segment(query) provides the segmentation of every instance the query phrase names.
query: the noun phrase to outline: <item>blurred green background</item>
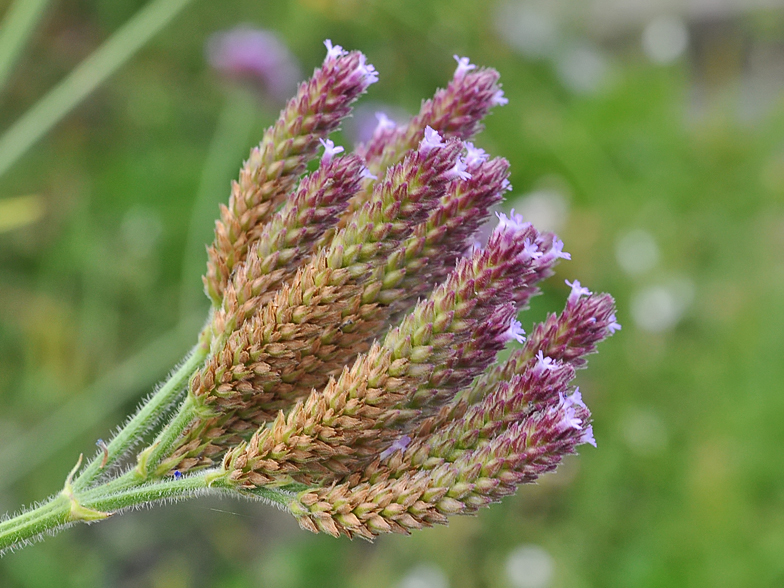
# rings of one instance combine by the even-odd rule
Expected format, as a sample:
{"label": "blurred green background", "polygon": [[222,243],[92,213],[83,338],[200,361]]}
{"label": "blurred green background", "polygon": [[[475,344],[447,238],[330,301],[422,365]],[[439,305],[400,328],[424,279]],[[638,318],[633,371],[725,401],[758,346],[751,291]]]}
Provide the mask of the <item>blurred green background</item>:
{"label": "blurred green background", "polygon": [[[557,471],[476,517],[452,519],[450,526],[364,543],[300,532],[294,519],[263,504],[201,500],[130,514],[92,527],[81,526],[0,560],[0,587],[396,587],[401,588],[784,587],[784,212],[784,2],[741,0],[718,2],[395,0],[191,1],[168,25],[0,177],[0,512],[10,511],[57,491],[80,452],[91,453],[192,344],[207,307],[199,279],[218,204],[227,198],[229,181],[280,107],[273,97],[209,67],[204,47],[211,34],[245,23],[277,33],[307,73],[323,60],[323,38],[364,51],[382,75],[337,143],[351,145],[366,116],[384,107],[390,114],[411,113],[452,75],[455,53],[500,70],[509,104],[490,115],[478,145],[511,160],[513,188],[505,207],[515,207],[541,227],[558,230],[572,256],[521,318],[525,327],[563,306],[567,277],[616,296],[622,330],[604,345],[578,380],[594,415],[598,450],[587,446]],[[65,0],[49,3],[0,94],[0,128],[6,129],[145,4],[140,0]]]}

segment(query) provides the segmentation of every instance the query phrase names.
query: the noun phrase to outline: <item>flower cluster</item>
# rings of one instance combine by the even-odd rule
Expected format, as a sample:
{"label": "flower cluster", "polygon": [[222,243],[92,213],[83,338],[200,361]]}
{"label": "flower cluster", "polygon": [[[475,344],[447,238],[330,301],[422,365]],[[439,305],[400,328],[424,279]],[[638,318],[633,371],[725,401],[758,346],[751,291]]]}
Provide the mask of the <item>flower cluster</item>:
{"label": "flower cluster", "polygon": [[[472,246],[472,237],[508,188],[509,163],[469,143],[492,108],[505,102],[496,70],[479,68],[460,57],[451,83],[422,104],[420,113],[400,128],[382,115],[370,141],[349,154],[327,138],[378,75],[362,54],[327,43],[327,58],[288,103],[245,164],[218,221],[204,283],[215,309],[210,326],[210,354],[190,383],[189,395],[198,413],[159,470],[175,475],[206,466],[220,467],[232,488],[245,493],[271,487],[287,498],[287,506],[305,529],[370,538],[382,532],[410,530],[446,521],[447,515],[472,512],[555,468],[562,458],[584,442],[594,444],[589,412],[571,381],[597,343],[618,328],[609,295],[594,295],[575,281],[564,312],[536,326],[527,340],[517,317],[560,258],[570,258],[555,235],[538,231],[518,215],[498,215],[499,223],[484,247]],[[494,365],[497,355],[511,341],[522,343],[505,363]],[[314,172],[303,176],[309,161],[320,159]]]}
{"label": "flower cluster", "polygon": [[[507,103],[495,70],[477,67],[459,56],[454,77],[403,126],[382,115],[370,139],[350,153],[329,138],[378,75],[363,55],[326,42],[327,57],[309,80],[302,83],[244,164],[217,221],[203,286],[213,305],[196,347],[139,409],[82,470],[80,457],[59,494],[28,511],[0,520],[0,554],[78,522],[94,522],[139,505],[212,493],[261,497],[288,509],[307,530],[370,539],[383,532],[404,532],[446,522],[449,515],[471,513],[552,470],[581,444],[595,445],[590,413],[572,379],[600,341],[619,329],[610,295],[592,293],[575,280],[563,311],[534,326],[528,337],[517,318],[561,259],[570,257],[555,234],[541,232],[517,214],[497,214],[496,226],[483,246],[474,237],[510,188],[508,161],[490,155],[470,142],[493,107]],[[268,42],[245,31],[214,46],[230,69],[245,70],[262,62],[234,60],[236,46]],[[153,429],[158,434],[125,472],[116,468]],[[510,343],[514,348],[504,362],[496,358]]]}

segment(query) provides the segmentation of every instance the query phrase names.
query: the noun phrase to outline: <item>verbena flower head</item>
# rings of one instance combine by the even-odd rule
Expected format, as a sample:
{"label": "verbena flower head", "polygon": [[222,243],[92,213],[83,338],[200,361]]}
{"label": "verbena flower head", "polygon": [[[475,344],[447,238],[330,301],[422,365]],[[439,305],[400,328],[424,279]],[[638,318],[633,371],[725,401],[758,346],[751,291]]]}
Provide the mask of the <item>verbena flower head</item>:
{"label": "verbena flower head", "polygon": [[[472,513],[551,471],[581,444],[596,445],[589,410],[571,381],[600,341],[619,329],[611,296],[593,293],[574,280],[562,312],[524,332],[518,316],[559,261],[570,257],[556,235],[538,230],[518,214],[500,214],[485,246],[476,246],[475,235],[509,188],[509,163],[469,143],[492,108],[505,102],[495,72],[458,57],[453,78],[406,124],[392,125],[382,117],[370,140],[349,153],[329,137],[378,75],[365,56],[326,41],[327,58],[297,90],[242,167],[217,223],[203,282],[213,309],[193,351],[108,444],[99,441],[99,452],[80,474],[81,457],[58,495],[34,510],[0,521],[0,552],[77,521],[96,522],[131,506],[211,492],[260,497],[287,508],[308,531],[367,538],[445,523],[451,515]],[[116,466],[151,429],[158,427],[156,439],[138,454],[135,467],[118,474]],[[513,347],[504,362],[496,358],[508,345]]]}
{"label": "verbena flower head", "polygon": [[[498,225],[484,248],[470,248],[476,231],[509,188],[507,160],[491,156],[470,142],[493,106],[506,103],[495,72],[458,57],[453,79],[406,125],[394,125],[383,115],[370,141],[348,154],[327,137],[378,75],[363,55],[328,42],[325,62],[300,88],[244,167],[217,227],[205,284],[215,306],[210,357],[191,381],[190,394],[203,416],[192,423],[163,469],[178,472],[219,465],[234,489],[245,494],[272,488],[288,497],[287,506],[306,530],[369,538],[388,531],[404,532],[446,521],[449,515],[473,512],[556,467],[562,458],[584,443],[595,445],[589,411],[571,380],[598,343],[617,328],[610,296],[593,294],[575,281],[564,312],[535,327],[527,340],[517,317],[559,260],[570,258],[554,234],[540,232],[518,214],[498,214]],[[518,346],[507,361],[497,365],[495,356],[509,344]],[[319,167],[307,176],[302,173],[323,146]]]}

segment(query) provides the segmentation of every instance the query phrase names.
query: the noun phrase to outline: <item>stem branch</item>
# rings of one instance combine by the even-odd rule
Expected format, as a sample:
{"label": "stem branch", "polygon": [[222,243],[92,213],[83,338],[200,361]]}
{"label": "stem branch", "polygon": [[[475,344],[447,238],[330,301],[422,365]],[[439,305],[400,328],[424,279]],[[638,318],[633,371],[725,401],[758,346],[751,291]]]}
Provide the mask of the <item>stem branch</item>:
{"label": "stem branch", "polygon": [[146,402],[132,418],[117,434],[108,445],[105,450],[93,459],[74,483],[74,489],[78,491],[86,488],[99,477],[104,468],[109,467],[122,457],[126,452],[160,416],[171,404],[193,373],[203,362],[207,354],[207,350],[204,345],[198,345],[178,369],[150,399]]}

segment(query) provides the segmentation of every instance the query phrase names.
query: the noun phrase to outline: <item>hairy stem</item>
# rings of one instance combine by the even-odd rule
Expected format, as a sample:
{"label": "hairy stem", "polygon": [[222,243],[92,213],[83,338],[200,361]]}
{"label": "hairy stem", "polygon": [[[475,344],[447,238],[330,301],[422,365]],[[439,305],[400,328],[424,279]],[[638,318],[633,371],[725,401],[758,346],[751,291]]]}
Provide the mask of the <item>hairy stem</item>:
{"label": "hairy stem", "polygon": [[168,467],[160,472],[155,470],[163,459],[167,457],[174,444],[188,426],[197,416],[196,407],[193,399],[189,394],[172,420],[168,422],[152,444],[139,454],[138,463],[136,470],[143,479],[147,479],[151,476],[158,479],[167,473]]}
{"label": "hairy stem", "polygon": [[68,519],[70,512],[70,500],[61,494],[58,495],[42,505],[23,514],[0,522],[0,555],[9,550],[26,545],[45,533],[50,533],[63,528],[69,523]]}
{"label": "hairy stem", "polygon": [[74,488],[78,491],[87,487],[99,477],[104,469],[110,466],[123,456],[149,427],[159,419],[161,414],[169,407],[179,393],[187,383],[190,377],[202,363],[207,355],[206,345],[198,345],[181,365],[151,398],[144,404],[132,418],[117,434],[106,447],[105,453],[101,453],[92,460],[74,483]]}
{"label": "hairy stem", "polygon": [[227,472],[221,469],[210,469],[186,476],[148,483],[140,482],[137,471],[133,470],[101,485],[80,492],[71,486],[70,475],[63,490],[44,504],[13,517],[0,522],[0,554],[25,546],[45,534],[53,534],[74,523],[99,521],[134,507],[147,505],[166,500],[181,500],[207,494],[229,494],[267,500],[286,507],[291,495],[279,490],[260,488],[246,493],[237,491],[227,480]]}

